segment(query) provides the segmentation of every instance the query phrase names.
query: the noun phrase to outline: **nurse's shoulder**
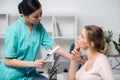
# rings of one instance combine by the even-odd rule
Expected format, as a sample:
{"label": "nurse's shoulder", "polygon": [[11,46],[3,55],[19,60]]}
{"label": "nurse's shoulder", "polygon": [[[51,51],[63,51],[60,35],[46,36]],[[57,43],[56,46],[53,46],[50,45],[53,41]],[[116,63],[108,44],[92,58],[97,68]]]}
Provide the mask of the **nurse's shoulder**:
{"label": "nurse's shoulder", "polygon": [[23,25],[23,21],[21,16],[20,18],[13,23],[9,26],[8,27],[6,31],[6,32],[10,31],[11,32],[16,32],[19,28],[19,27]]}

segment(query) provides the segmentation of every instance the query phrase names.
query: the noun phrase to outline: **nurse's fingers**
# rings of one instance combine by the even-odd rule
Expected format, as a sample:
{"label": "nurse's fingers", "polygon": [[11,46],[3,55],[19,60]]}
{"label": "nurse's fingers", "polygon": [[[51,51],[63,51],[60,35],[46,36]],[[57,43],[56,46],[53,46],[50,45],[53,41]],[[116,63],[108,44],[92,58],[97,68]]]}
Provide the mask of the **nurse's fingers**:
{"label": "nurse's fingers", "polygon": [[34,62],[35,67],[40,68],[44,67],[46,63],[46,61],[41,59],[37,60]]}

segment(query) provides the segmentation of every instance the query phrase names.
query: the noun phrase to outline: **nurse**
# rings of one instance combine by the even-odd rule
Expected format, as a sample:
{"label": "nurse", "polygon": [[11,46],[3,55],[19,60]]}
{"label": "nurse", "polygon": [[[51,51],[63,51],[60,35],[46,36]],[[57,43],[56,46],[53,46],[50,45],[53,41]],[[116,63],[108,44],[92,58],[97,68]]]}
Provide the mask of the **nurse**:
{"label": "nurse", "polygon": [[[30,73],[28,75],[28,73],[31,69],[31,67],[42,68],[44,67],[45,63],[46,63],[44,59],[42,59],[36,60],[38,53],[39,49],[41,45],[45,47],[44,48],[48,50],[49,49],[54,49],[54,48],[56,45],[55,41],[49,36],[44,27],[40,22],[42,17],[42,8],[40,2],[37,0],[24,0],[20,2],[18,6],[19,12],[21,14],[22,14],[19,19],[10,26],[8,28],[6,31],[5,39],[4,52],[4,61],[3,59],[0,65],[0,80],[48,80],[47,78],[41,75],[37,74],[36,70],[34,70]],[[63,56],[68,59],[71,59],[71,55],[67,53],[64,49],[60,48],[57,52],[59,54]]]}

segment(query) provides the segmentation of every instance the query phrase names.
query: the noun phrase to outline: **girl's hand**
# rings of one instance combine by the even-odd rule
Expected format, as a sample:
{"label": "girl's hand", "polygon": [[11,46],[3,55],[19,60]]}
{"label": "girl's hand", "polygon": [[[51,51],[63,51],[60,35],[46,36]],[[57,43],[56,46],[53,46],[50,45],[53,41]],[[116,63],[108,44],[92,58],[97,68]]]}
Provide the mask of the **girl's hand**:
{"label": "girl's hand", "polygon": [[70,53],[72,53],[71,56],[72,56],[72,60],[78,61],[79,60],[81,55],[80,48],[76,48]]}
{"label": "girl's hand", "polygon": [[36,60],[34,63],[35,67],[39,68],[43,68],[45,66],[46,62],[44,59],[39,59],[40,60]]}
{"label": "girl's hand", "polygon": [[89,58],[85,57],[82,59],[80,59],[81,54],[80,49],[81,48],[77,48],[73,50],[72,53],[72,60],[74,60],[79,64],[84,64],[88,59]]}

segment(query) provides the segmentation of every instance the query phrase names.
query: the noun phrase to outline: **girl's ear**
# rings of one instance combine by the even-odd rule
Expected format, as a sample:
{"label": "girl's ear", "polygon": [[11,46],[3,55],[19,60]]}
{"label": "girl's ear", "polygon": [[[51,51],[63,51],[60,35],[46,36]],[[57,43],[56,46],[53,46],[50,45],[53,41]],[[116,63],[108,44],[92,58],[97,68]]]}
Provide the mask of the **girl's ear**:
{"label": "girl's ear", "polygon": [[94,42],[89,42],[89,47],[94,48]]}
{"label": "girl's ear", "polygon": [[94,42],[91,42],[91,46],[94,47]]}

